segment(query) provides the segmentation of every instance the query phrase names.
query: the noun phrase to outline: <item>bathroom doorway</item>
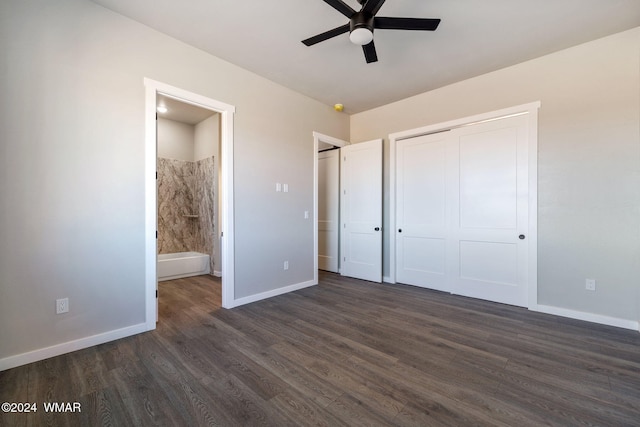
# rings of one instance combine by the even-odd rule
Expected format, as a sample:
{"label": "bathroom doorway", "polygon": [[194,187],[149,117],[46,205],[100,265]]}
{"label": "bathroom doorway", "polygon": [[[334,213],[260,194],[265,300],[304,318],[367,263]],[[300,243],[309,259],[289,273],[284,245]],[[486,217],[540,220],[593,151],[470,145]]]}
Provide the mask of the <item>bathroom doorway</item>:
{"label": "bathroom doorway", "polygon": [[159,94],[157,98],[157,150],[158,238],[157,242],[158,256],[158,280],[162,281],[204,274],[221,277],[219,208],[220,180],[220,113]]}
{"label": "bathroom doorway", "polygon": [[[145,201],[146,247],[145,251],[146,323],[149,330],[154,329],[157,318],[157,279],[202,273],[222,276],[221,305],[225,308],[234,307],[233,208],[233,121],[234,107],[181,89],[145,78],[146,95],[145,184]],[[157,261],[158,253],[181,254],[173,257],[167,266],[159,267]],[[191,138],[192,143],[183,143]]]}

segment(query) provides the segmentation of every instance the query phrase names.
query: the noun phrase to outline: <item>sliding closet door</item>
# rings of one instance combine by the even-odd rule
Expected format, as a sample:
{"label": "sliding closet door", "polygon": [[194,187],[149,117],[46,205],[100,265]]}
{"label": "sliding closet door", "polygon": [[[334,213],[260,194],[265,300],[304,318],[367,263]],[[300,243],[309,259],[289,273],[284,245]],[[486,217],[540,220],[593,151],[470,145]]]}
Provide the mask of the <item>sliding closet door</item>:
{"label": "sliding closet door", "polygon": [[527,115],[522,115],[465,126],[442,133],[397,141],[396,153],[396,278],[398,282],[514,305],[527,306],[528,226],[528,140]]}
{"label": "sliding closet door", "polygon": [[447,252],[450,210],[447,198],[447,171],[451,168],[446,166],[451,160],[447,155],[449,132],[417,137],[397,142],[397,155],[396,230],[397,282],[445,291],[449,291],[446,256]]}
{"label": "sliding closet door", "polygon": [[452,269],[456,273],[452,283],[452,293],[520,306],[527,306],[527,273],[528,255],[527,251],[528,217],[528,164],[527,121],[526,116],[517,116],[461,128],[453,132],[455,149],[459,151],[455,187],[460,189],[458,196],[453,198],[451,238],[456,249]]}

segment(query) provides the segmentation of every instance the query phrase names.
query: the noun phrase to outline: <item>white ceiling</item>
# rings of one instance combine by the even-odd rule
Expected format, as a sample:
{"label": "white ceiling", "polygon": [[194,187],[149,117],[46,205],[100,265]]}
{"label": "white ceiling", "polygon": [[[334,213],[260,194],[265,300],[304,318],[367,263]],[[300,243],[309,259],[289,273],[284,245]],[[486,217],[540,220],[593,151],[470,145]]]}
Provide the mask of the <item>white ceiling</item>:
{"label": "white ceiling", "polygon": [[[347,33],[310,47],[303,45],[301,40],[349,22],[345,17],[321,0],[134,0],[92,0],[97,3],[225,60],[329,105],[344,103],[346,113],[359,112],[472,77],[502,68],[608,35],[640,26],[640,0],[387,0],[377,15],[443,19],[436,32],[379,30],[374,33],[379,62],[370,64],[365,63],[361,47],[351,44]],[[357,11],[361,7],[356,0],[343,0]]]}
{"label": "white ceiling", "polygon": [[177,100],[173,98],[160,94],[157,95],[157,106],[163,106],[167,108],[167,112],[164,113],[158,112],[159,116],[171,120],[180,122],[191,125],[195,125],[209,117],[217,113],[213,111]]}

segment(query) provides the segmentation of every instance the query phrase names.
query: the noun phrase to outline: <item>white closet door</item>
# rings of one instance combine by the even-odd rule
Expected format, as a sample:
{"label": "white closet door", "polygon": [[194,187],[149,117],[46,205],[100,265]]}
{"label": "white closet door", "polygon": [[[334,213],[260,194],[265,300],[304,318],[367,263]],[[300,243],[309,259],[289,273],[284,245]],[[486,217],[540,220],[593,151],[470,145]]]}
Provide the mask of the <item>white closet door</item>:
{"label": "white closet door", "polygon": [[401,140],[396,145],[396,280],[399,282],[512,305],[527,306],[528,276],[527,268],[529,261],[527,235],[529,227],[528,195],[528,132],[526,115],[522,115],[465,126],[443,133]]}
{"label": "white closet door", "polygon": [[338,273],[339,263],[339,168],[340,148],[318,153],[318,268],[324,270]]}
{"label": "white closet door", "polygon": [[382,139],[350,145],[341,148],[341,170],[340,175],[341,197],[341,221],[342,225],[341,236],[342,247],[341,252],[342,259],[341,274],[347,276],[377,282],[382,282]]}
{"label": "white closet door", "polygon": [[447,141],[450,136],[448,131],[442,133],[417,137],[401,141],[397,143],[396,210],[396,246],[397,268],[396,278],[397,282],[450,292],[450,286],[448,282],[446,256],[450,213],[448,208],[447,193],[448,148]]}
{"label": "white closet door", "polygon": [[459,189],[459,194],[452,199],[453,211],[451,235],[454,251],[452,270],[456,273],[452,285],[452,293],[520,306],[527,306],[527,273],[528,255],[527,251],[528,215],[528,137],[526,116],[517,116],[461,128],[452,132],[459,160],[454,186]]}

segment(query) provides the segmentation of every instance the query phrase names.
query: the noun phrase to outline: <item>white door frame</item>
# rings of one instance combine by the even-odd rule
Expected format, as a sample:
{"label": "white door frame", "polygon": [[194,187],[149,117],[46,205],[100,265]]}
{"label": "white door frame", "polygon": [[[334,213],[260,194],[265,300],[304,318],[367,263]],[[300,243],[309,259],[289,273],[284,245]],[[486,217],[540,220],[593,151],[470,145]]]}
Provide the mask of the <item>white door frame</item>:
{"label": "white door frame", "polygon": [[529,230],[527,237],[528,244],[529,262],[527,267],[528,287],[528,309],[536,310],[538,305],[537,292],[537,145],[538,141],[537,133],[538,110],[542,104],[538,101],[495,111],[395,133],[389,135],[390,145],[390,191],[389,212],[391,232],[389,234],[389,277],[391,283],[396,283],[396,231],[396,157],[397,141],[414,137],[436,133],[460,127],[487,121],[497,120],[511,116],[527,114],[529,119],[528,127],[529,133],[529,173],[528,178]]}
{"label": "white door frame", "polygon": [[313,153],[314,158],[313,163],[313,227],[314,263],[313,280],[314,284],[318,284],[318,204],[318,147],[320,142],[324,142],[339,147],[343,147],[350,144],[349,142],[313,131]]}
{"label": "white door frame", "polygon": [[144,77],[145,93],[145,310],[145,321],[147,330],[155,329],[157,320],[156,305],[157,273],[157,199],[156,182],[157,160],[157,141],[156,114],[157,95],[161,94],[178,100],[185,103],[195,105],[221,114],[220,126],[221,138],[221,160],[222,174],[221,183],[222,211],[220,217],[223,235],[221,247],[223,276],[222,283],[222,306],[227,309],[235,306],[234,289],[234,272],[233,179],[233,137],[235,107],[197,94]]}

